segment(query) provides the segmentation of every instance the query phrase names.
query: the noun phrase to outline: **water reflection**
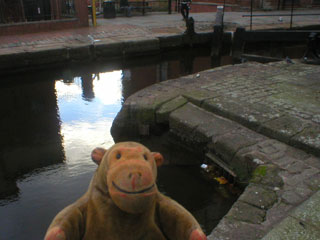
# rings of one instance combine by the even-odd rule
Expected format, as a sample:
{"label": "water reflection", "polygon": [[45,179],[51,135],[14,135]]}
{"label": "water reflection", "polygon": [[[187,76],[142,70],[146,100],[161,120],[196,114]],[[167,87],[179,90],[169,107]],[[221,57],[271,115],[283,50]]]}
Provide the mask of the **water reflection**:
{"label": "water reflection", "polygon": [[[124,100],[136,91],[155,83],[190,73],[210,68],[213,60],[207,55],[211,52],[196,50],[186,62],[180,60],[187,55],[174,53],[170,55],[136,60],[130,62],[98,63],[35,73],[2,78],[3,83],[0,89],[1,118],[0,133],[0,239],[42,239],[49,224],[58,211],[78,198],[86,191],[96,166],[90,159],[91,150],[97,146],[102,146],[107,148],[113,144],[113,140],[110,134],[111,125]],[[208,210],[202,211],[192,206],[200,206],[204,209],[209,209],[212,201],[212,189],[199,187],[200,181],[190,187],[189,195],[175,194],[174,190],[180,187],[171,183],[176,174],[167,168],[159,172],[161,189],[180,201],[193,194],[195,189],[200,189],[205,195],[198,195],[198,201],[192,197],[192,202],[182,202],[202,218]],[[181,179],[186,178],[185,173]]]}
{"label": "water reflection", "polygon": [[57,114],[57,105],[55,91],[53,82],[42,82],[4,86],[0,89],[1,115],[0,134],[1,132],[0,143],[0,198],[4,198],[10,195],[19,193],[15,183],[17,177],[34,169],[56,163],[64,161],[64,155],[62,145],[62,138],[60,132],[60,120]]}
{"label": "water reflection", "polygon": [[83,89],[83,77],[75,77],[72,82],[64,83],[63,80],[56,81],[55,86],[57,94],[61,124],[61,131],[64,140],[63,144],[68,165],[73,169],[71,174],[77,174],[82,171],[86,172],[88,167],[92,167],[90,160],[90,154],[93,148],[97,146],[102,146],[107,148],[114,143],[110,131],[111,125],[114,118],[121,107],[122,95],[122,70],[96,74],[90,74],[91,84],[86,81],[86,86],[92,86],[91,90],[93,94],[94,98],[83,97],[87,91]]}

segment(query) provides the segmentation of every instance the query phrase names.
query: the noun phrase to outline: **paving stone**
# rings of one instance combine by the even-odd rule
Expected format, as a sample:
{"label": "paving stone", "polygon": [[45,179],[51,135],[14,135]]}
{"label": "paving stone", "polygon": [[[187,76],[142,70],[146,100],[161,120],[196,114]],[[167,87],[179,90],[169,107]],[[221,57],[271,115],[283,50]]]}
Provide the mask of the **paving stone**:
{"label": "paving stone", "polygon": [[285,191],[282,195],[281,197],[284,202],[288,204],[295,205],[301,202],[304,199],[301,196],[294,191],[292,190],[288,190],[290,191]]}
{"label": "paving stone", "polygon": [[246,148],[264,140],[265,140],[264,136],[263,136],[245,128],[240,128],[233,131],[231,132],[221,136],[213,136],[212,142],[213,141],[212,149],[217,153],[223,156],[224,160],[230,162],[238,151],[242,149]]}
{"label": "paving stone", "polygon": [[299,183],[294,189],[296,193],[300,195],[303,198],[309,197],[314,191],[313,189],[312,191],[312,187],[311,189],[307,184],[303,183]]}
{"label": "paving stone", "polygon": [[257,145],[259,152],[268,155],[272,162],[275,159],[285,156],[288,146],[278,141],[270,139],[267,140],[262,142]]}
{"label": "paving stone", "polygon": [[294,218],[290,217],[288,217],[277,226],[264,237],[263,236],[262,240],[318,240],[320,235],[320,231],[317,229],[312,227],[312,226],[305,224]]}
{"label": "paving stone", "polygon": [[273,165],[269,165],[261,165],[259,166],[253,171],[251,180],[249,181],[252,183],[254,183],[264,185],[268,187],[275,188],[280,188],[283,186],[284,182],[281,177],[279,173],[280,173],[280,169]]}
{"label": "paving stone", "polygon": [[205,111],[198,107],[190,103],[186,104],[180,108],[172,112],[169,117],[169,124],[171,129],[175,130],[184,134],[190,134],[196,127],[202,123],[206,123],[211,117],[211,115]]}
{"label": "paving stone", "polygon": [[296,161],[287,166],[287,171],[290,173],[299,173],[301,172],[308,167],[307,165],[300,161]]}
{"label": "paving stone", "polygon": [[292,205],[284,203],[283,201],[279,201],[271,207],[267,212],[266,217],[266,221],[263,223],[267,226],[273,226],[279,223],[280,220],[285,218],[294,207]]}
{"label": "paving stone", "polygon": [[303,221],[303,222],[313,226],[318,229],[320,234],[320,191],[318,191],[301,205],[293,212],[289,215],[295,218]]}
{"label": "paving stone", "polygon": [[277,195],[276,194],[273,190],[265,188],[261,186],[255,185],[250,184],[245,190],[239,198],[238,200],[249,204],[257,207],[263,210],[265,210],[269,209],[272,205],[276,203],[277,199]]}
{"label": "paving stone", "polygon": [[161,106],[156,112],[156,121],[159,123],[164,123],[168,122],[169,116],[170,113],[180,107],[187,103],[187,99],[181,96],[178,96],[178,97],[171,100],[162,105]]}
{"label": "paving stone", "polygon": [[192,89],[194,90],[185,91],[187,92],[182,95],[195,105],[200,106],[202,105],[203,101],[217,97],[221,95],[221,93],[212,91],[209,91],[205,89]]}
{"label": "paving stone", "polygon": [[276,119],[263,123],[259,131],[264,134],[273,138],[278,139],[281,141],[288,143],[292,137],[298,133],[299,133],[308,126],[307,122],[300,121],[302,120],[293,116],[284,115]]}
{"label": "paving stone", "polygon": [[320,189],[320,173],[316,174],[307,179],[304,180],[303,183],[308,186],[311,190],[316,191]]}
{"label": "paving stone", "polygon": [[285,183],[291,186],[295,186],[302,182],[306,181],[312,177],[313,176],[318,174],[320,170],[310,167],[304,170],[300,173],[296,174],[287,174],[284,178]]}
{"label": "paving stone", "polygon": [[304,161],[306,164],[315,168],[320,169],[320,159],[313,156],[311,156],[305,160]]}
{"label": "paving stone", "polygon": [[256,207],[240,201],[237,201],[233,206],[226,216],[226,218],[229,218],[244,222],[255,224],[258,224],[263,222],[265,218],[266,212],[263,210]]}
{"label": "paving stone", "polygon": [[264,233],[262,229],[256,224],[252,224],[244,222],[240,222],[233,219],[231,219],[223,218],[219,223],[219,224],[208,237],[208,240],[221,240],[219,239],[228,240],[241,239],[252,240],[261,239]]}
{"label": "paving stone", "polygon": [[206,122],[202,123],[199,124],[196,129],[195,132],[196,135],[200,135],[208,142],[218,137],[219,136],[229,133],[236,130],[240,128],[240,125],[237,124],[229,120],[210,113],[211,118]]}
{"label": "paving stone", "polygon": [[304,129],[304,130],[300,132],[292,138],[293,145],[299,147],[307,149],[308,151],[312,153],[319,154],[320,152],[320,128],[319,124],[312,124],[312,125],[305,128]]}
{"label": "paving stone", "polygon": [[278,158],[270,160],[275,164],[283,169],[287,169],[293,164],[297,161],[296,159],[287,155],[283,155],[285,156]]}

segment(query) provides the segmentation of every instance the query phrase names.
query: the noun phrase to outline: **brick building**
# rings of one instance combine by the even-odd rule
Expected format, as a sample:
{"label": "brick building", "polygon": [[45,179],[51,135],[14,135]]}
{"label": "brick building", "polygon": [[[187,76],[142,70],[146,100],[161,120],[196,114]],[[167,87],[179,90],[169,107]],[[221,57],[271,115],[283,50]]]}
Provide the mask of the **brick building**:
{"label": "brick building", "polygon": [[0,0],[0,35],[4,35],[24,33],[52,30],[76,27],[88,26],[88,15],[87,0]]}

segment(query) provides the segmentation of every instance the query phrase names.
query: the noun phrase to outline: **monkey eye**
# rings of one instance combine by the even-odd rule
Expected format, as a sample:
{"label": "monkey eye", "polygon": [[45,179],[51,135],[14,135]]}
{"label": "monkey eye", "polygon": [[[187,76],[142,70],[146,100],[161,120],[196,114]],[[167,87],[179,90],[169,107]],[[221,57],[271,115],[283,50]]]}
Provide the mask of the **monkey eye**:
{"label": "monkey eye", "polygon": [[147,155],[145,153],[143,156],[145,160],[148,160]]}
{"label": "monkey eye", "polygon": [[121,158],[121,154],[119,153],[117,153],[116,158],[119,159]]}

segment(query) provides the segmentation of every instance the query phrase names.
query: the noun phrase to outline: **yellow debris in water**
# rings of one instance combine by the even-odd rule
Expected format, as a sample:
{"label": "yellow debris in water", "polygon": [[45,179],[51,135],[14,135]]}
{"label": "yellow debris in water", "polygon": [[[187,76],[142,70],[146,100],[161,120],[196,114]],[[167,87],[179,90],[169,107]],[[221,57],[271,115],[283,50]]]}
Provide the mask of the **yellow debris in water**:
{"label": "yellow debris in water", "polygon": [[215,177],[217,178],[213,178],[220,183],[218,184],[224,185],[222,184],[226,184],[229,182],[223,177]]}

